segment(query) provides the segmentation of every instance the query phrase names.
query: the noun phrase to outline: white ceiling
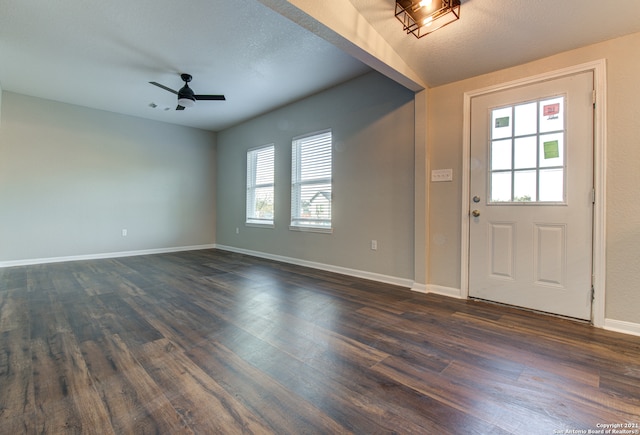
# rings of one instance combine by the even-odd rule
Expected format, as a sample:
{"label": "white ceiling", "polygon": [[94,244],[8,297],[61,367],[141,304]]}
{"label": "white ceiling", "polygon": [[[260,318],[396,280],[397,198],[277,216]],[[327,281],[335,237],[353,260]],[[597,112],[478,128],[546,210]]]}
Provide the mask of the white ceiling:
{"label": "white ceiling", "polygon": [[[0,84],[3,90],[114,112],[217,131],[360,75],[370,69],[363,61],[380,70],[380,62],[361,56],[357,60],[333,43],[322,30],[323,24],[308,25],[315,18],[306,16],[301,26],[274,11],[273,5],[306,0],[139,0],[0,0]],[[393,15],[394,0],[317,0],[330,5],[351,3],[360,15],[397,55],[430,87],[499,69],[640,30],[640,0],[618,0],[605,11],[601,0],[463,0],[460,20],[419,40],[404,33]],[[183,72],[193,75],[191,86],[197,94],[225,94],[227,101],[202,101],[186,111],[175,111],[176,96],[147,83],[154,80],[176,90],[183,85],[178,74]]]}
{"label": "white ceiling", "polygon": [[640,0],[461,0],[461,19],[420,39],[405,34],[397,28],[402,25],[393,17],[395,0],[349,0],[355,7],[418,75],[431,87],[467,78],[531,61],[569,50],[640,31]]}
{"label": "white ceiling", "polygon": [[[368,70],[366,66],[327,42],[254,0],[0,0],[0,83],[3,90],[110,111],[216,131],[291,102],[361,74]],[[192,109],[175,112],[177,96],[147,83],[153,80],[176,90],[184,84],[178,74],[183,72],[191,74],[194,78],[190,85],[196,94],[225,94],[227,101],[200,101]],[[159,106],[155,110],[148,106],[152,101]]]}

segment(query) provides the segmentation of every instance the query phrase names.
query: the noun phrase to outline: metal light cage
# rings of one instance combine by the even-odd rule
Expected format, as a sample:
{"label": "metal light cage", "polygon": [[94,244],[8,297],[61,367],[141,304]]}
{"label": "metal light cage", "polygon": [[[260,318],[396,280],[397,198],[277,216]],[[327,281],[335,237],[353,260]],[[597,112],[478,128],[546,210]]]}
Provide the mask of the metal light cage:
{"label": "metal light cage", "polygon": [[441,28],[460,18],[460,0],[432,0],[430,4],[422,6],[420,0],[396,0],[395,15],[398,20],[403,24],[403,29],[407,34],[412,33],[416,38],[420,38]]}

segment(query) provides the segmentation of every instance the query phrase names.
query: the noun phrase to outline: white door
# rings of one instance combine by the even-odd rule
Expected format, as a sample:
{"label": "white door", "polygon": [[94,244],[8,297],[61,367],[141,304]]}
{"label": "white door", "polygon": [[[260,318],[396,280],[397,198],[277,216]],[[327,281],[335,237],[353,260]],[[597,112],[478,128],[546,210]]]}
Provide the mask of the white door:
{"label": "white door", "polygon": [[474,97],[471,102],[470,218],[469,253],[469,296],[581,319],[591,319],[593,188],[593,73],[589,71],[521,87]]}

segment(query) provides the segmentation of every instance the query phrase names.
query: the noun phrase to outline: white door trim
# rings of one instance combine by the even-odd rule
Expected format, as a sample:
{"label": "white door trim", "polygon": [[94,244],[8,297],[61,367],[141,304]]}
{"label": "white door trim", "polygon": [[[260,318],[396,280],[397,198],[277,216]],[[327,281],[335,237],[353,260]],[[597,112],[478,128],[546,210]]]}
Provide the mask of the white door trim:
{"label": "white door trim", "polygon": [[597,96],[594,117],[594,178],[595,200],[593,222],[593,273],[594,299],[592,307],[592,323],[597,327],[603,327],[605,319],[606,233],[606,131],[607,124],[606,115],[606,59],[602,59],[590,62],[517,80],[464,93],[463,134],[462,189],[461,270],[461,297],[466,299],[469,295],[469,278],[470,184],[471,128],[471,98],[486,94],[588,71],[592,71],[594,75],[594,86]]}

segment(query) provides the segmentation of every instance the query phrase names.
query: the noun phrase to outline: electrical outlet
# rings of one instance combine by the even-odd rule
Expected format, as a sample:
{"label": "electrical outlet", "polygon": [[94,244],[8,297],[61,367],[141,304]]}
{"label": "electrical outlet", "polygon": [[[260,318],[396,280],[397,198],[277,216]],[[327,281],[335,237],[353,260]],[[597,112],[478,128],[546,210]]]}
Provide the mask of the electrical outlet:
{"label": "electrical outlet", "polygon": [[128,234],[128,230],[126,229],[122,229],[122,232],[121,233],[123,237],[126,237]]}
{"label": "electrical outlet", "polygon": [[371,240],[371,250],[377,250],[378,246],[377,240]]}
{"label": "electrical outlet", "polygon": [[431,170],[431,181],[434,182],[443,182],[452,181],[452,169],[439,169],[435,170]]}
{"label": "electrical outlet", "polygon": [[240,230],[239,232],[239,227],[236,227],[235,232],[237,234],[239,234]]}

